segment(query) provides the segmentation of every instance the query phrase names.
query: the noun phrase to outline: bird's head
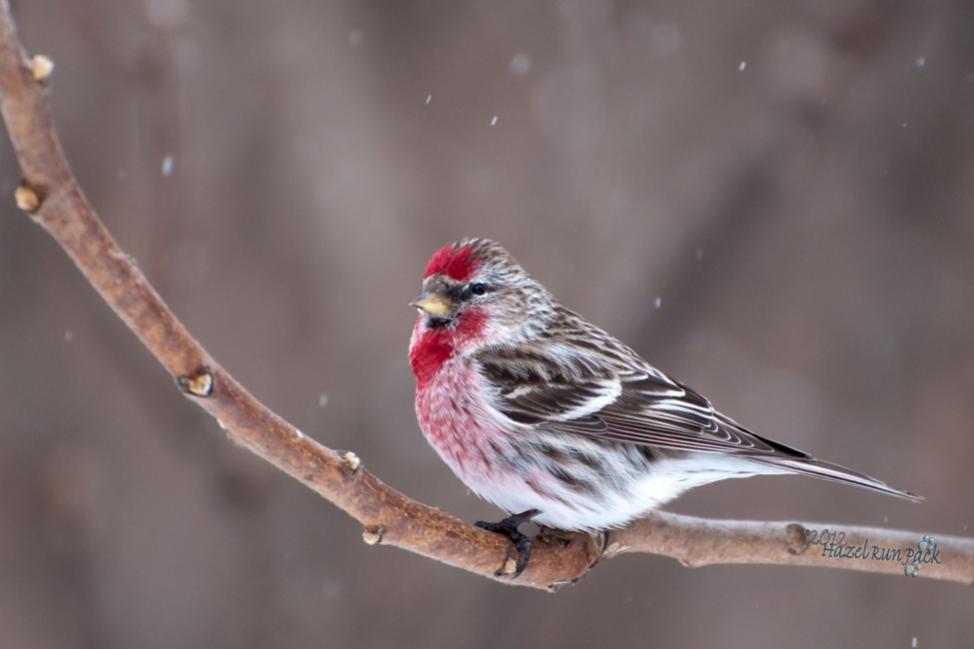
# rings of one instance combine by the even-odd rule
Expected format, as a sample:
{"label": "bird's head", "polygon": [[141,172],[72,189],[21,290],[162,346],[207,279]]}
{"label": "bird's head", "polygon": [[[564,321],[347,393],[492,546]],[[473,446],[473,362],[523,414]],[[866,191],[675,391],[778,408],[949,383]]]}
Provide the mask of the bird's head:
{"label": "bird's head", "polygon": [[551,307],[551,298],[545,289],[525,272],[509,253],[497,243],[487,239],[473,238],[461,240],[443,247],[432,256],[425,271],[421,295],[410,304],[420,310],[416,331],[436,331],[460,343],[495,344],[517,336],[527,335],[535,327],[542,326]]}

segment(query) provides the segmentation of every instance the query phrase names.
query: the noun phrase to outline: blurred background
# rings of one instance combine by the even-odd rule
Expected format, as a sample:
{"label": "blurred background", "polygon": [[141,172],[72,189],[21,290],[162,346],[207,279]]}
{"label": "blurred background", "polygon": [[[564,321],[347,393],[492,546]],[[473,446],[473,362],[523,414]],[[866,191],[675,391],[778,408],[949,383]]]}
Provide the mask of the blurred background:
{"label": "blurred background", "polygon": [[[706,486],[672,504],[672,510],[709,516],[842,522],[972,536],[974,341],[974,3],[860,0],[702,2],[578,0],[551,2],[239,0],[23,0],[14,3],[23,41],[57,61],[52,105],[74,171],[110,229],[204,346],[264,402],[327,446],[355,450],[389,485],[471,521],[500,514],[468,493],[427,446],[415,422],[406,349],[421,272],[434,249],[465,234],[496,238],[559,297],[756,431],[926,495],[922,506],[810,479],[762,478]],[[553,596],[499,585],[394,549],[364,546],[359,525],[294,481],[228,442],[214,421],[181,397],[163,371],[88,286],[53,241],[12,206],[19,174],[5,137],[0,155],[0,366],[0,647],[602,647],[955,647],[971,633],[971,590],[951,583],[838,571],[747,566],[686,569],[663,557],[630,556],[603,563],[575,587]]]}

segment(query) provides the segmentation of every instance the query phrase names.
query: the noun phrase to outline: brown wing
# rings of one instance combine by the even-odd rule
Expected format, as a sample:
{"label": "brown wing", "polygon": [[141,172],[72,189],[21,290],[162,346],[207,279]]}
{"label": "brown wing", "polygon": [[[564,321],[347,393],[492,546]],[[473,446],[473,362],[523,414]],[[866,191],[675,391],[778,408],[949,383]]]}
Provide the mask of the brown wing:
{"label": "brown wing", "polygon": [[895,488],[876,478],[815,458],[802,451],[755,434],[717,411],[704,396],[660,372],[623,344],[566,309],[559,320],[541,340],[508,348],[494,348],[474,357],[499,417],[548,431],[675,450],[731,454],[784,470],[851,484],[914,501],[923,500],[920,496]]}
{"label": "brown wing", "polygon": [[786,471],[806,474],[863,487],[915,501],[923,497],[892,487],[877,479],[836,464],[818,460],[801,451],[753,433],[716,411],[705,397],[652,367],[626,346],[566,310],[560,323],[543,340],[513,348],[494,348],[474,357],[498,415],[520,424],[550,431],[674,450],[733,454]]}
{"label": "brown wing", "polygon": [[[493,405],[501,415],[521,424],[540,427],[550,431],[580,434],[605,439],[678,450],[786,456],[790,459],[809,458],[807,454],[756,435],[716,412],[708,400],[697,392],[669,378],[617,342],[606,353],[549,339],[542,344],[490,350],[478,354],[475,359],[494,397]],[[620,358],[620,349],[628,353],[628,358]]]}

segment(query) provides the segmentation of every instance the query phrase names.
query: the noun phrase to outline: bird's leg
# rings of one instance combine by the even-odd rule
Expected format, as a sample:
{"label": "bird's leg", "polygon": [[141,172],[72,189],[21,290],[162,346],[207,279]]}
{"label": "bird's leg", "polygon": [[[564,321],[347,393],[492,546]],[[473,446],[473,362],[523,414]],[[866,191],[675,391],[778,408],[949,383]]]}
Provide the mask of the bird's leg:
{"label": "bird's leg", "polygon": [[516,568],[512,578],[516,578],[522,573],[529,563],[531,554],[531,540],[517,529],[520,524],[528,522],[541,512],[536,509],[532,509],[512,515],[498,522],[477,521],[474,525],[488,531],[503,535],[511,541],[518,554],[516,561]]}

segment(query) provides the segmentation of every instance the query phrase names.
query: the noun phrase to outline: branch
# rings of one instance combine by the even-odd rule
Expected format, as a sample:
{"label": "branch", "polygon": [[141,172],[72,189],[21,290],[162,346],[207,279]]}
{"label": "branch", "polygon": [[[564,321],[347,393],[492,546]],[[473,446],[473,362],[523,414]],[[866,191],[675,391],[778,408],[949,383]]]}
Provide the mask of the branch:
{"label": "branch", "polygon": [[[513,567],[505,558],[510,543],[498,535],[467,524],[436,509],[420,504],[386,485],[366,470],[353,453],[340,453],[316,443],[259,402],[209,355],[173,314],[128,255],[121,250],[94,211],[68,167],[54,127],[48,100],[51,65],[45,57],[27,58],[17,38],[6,0],[0,4],[0,108],[25,179],[16,193],[17,205],[29,212],[63,248],[91,284],[178,383],[184,394],[216,419],[231,438],[324,497],[364,525],[363,539],[370,544],[391,544],[490,578]],[[566,548],[537,546],[529,569],[516,580],[516,584],[543,588],[580,577],[601,554],[601,543],[585,535],[573,535]]]}
{"label": "branch", "polygon": [[919,576],[974,585],[974,539],[953,536],[927,535],[912,531],[818,523],[713,520],[662,512],[653,513],[610,535],[604,556],[609,557],[630,553],[647,553],[668,556],[689,567],[723,564],[761,564],[837,568],[864,572]]}
{"label": "branch", "polygon": [[[17,38],[7,0],[0,0],[0,109],[25,179],[15,193],[16,202],[60,244],[89,282],[176,381],[185,396],[212,415],[232,439],[321,495],[364,525],[365,543],[393,545],[505,583],[547,589],[578,580],[602,557],[634,552],[662,554],[692,566],[719,563],[760,563],[838,567],[873,572],[903,572],[903,566],[873,560],[849,561],[817,555],[807,532],[814,526],[780,523],[712,521],[659,512],[611,534],[607,549],[599,537],[570,533],[556,540],[538,538],[529,567],[517,580],[509,577],[514,568],[507,539],[467,524],[439,510],[417,502],[391,488],[367,471],[353,452],[341,453],[316,443],[258,401],[208,354],[173,314],[130,258],[120,249],[87,200],[67,164],[54,127],[48,101],[52,62],[41,55],[28,60]],[[974,584],[974,539],[936,537],[942,563],[921,566],[919,575]],[[830,530],[844,531],[858,543],[865,536],[876,545],[904,547],[919,541],[919,533],[827,526]]]}

